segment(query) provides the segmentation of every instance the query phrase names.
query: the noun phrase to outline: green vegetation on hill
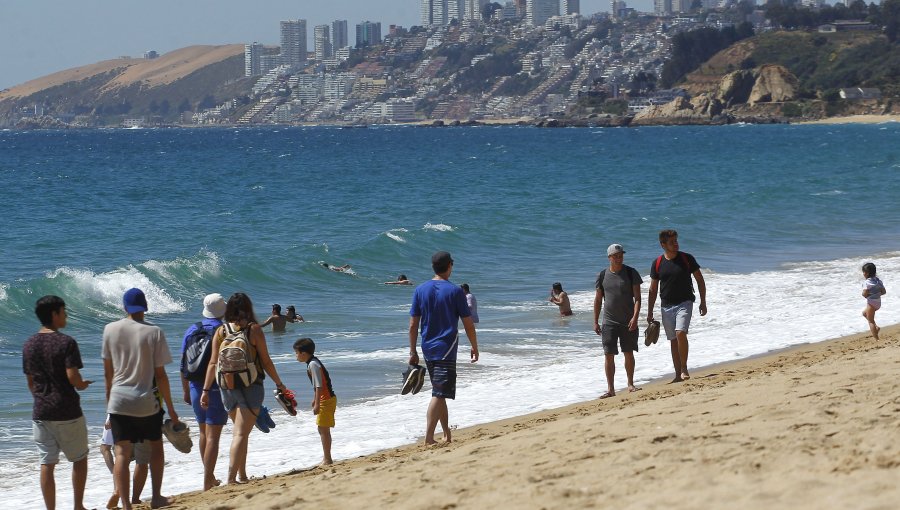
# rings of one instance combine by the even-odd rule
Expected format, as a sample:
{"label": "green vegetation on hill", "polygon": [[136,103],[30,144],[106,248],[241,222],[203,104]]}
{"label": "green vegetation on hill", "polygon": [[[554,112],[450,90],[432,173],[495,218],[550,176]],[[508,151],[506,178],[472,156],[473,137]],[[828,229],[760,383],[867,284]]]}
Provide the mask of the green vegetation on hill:
{"label": "green vegetation on hill", "polygon": [[754,42],[755,47],[749,58],[758,65],[765,64],[781,64],[800,80],[801,95],[808,97],[833,95],[837,89],[847,87],[879,87],[886,96],[900,95],[900,45],[889,43],[885,37],[875,32],[863,31],[859,32],[842,32],[826,34],[798,32],[776,32],[758,36]]}
{"label": "green vegetation on hill", "polygon": [[705,28],[676,34],[672,40],[672,55],[663,67],[660,79],[661,88],[669,88],[683,79],[689,73],[697,69],[702,64],[718,52],[741,40],[753,35],[753,27],[745,21],[736,27],[730,27],[720,30],[712,28]]}

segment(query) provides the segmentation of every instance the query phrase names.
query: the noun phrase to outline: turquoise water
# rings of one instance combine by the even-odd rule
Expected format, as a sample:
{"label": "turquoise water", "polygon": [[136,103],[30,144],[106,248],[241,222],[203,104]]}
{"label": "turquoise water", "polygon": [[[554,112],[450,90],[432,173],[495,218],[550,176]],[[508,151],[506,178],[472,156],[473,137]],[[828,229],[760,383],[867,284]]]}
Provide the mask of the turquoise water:
{"label": "turquoise water", "polygon": [[[291,325],[287,334],[268,336],[280,374],[306,400],[308,380],[289,352],[298,336],[312,336],[333,377],[340,404],[335,440],[335,456],[345,458],[417,439],[425,424],[409,419],[378,425],[385,416],[423,415],[427,395],[401,399],[397,394],[405,359],[410,288],[381,285],[402,272],[418,283],[431,277],[430,254],[437,249],[449,250],[456,262],[452,281],[469,283],[479,302],[482,361],[461,371],[459,400],[450,408],[455,424],[464,426],[595,397],[604,389],[597,337],[590,328],[593,276],[606,265],[605,246],[616,241],[626,246],[626,262],[646,275],[659,250],[655,235],[662,228],[677,228],[683,249],[697,256],[709,283],[710,315],[697,321],[691,363],[711,363],[866,329],[858,314],[859,264],[874,259],[888,288],[900,263],[899,247],[900,125],[671,127],[627,129],[444,128],[378,127],[348,130],[325,128],[0,132],[0,177],[6,191],[0,256],[0,371],[9,383],[0,388],[0,464],[7,475],[0,488],[25,507],[37,505],[37,456],[30,441],[30,400],[21,371],[21,344],[38,326],[32,312],[35,299],[49,292],[67,300],[71,320],[66,332],[80,341],[86,376],[98,382],[81,396],[93,435],[99,431],[104,406],[99,346],[103,325],[120,317],[120,294],[134,285],[146,290],[150,303],[149,320],[163,327],[174,353],[186,328],[198,318],[203,294],[248,292],[262,320],[272,304],[295,305],[309,323]],[[277,411],[274,434],[254,436],[250,457],[257,471],[276,472],[314,463],[315,448],[291,458],[254,457],[253,452],[277,449],[278,433],[316,441],[309,417],[290,418]],[[662,348],[638,353],[638,379],[648,381],[672,369]],[[571,293],[576,317],[562,321],[545,298],[555,280]],[[108,478],[101,461],[92,465],[89,494],[107,494]],[[166,492],[197,489],[200,480],[167,475]],[[327,271],[321,263],[352,264],[352,275]],[[888,296],[880,321],[897,322]],[[561,401],[555,389],[564,383],[578,387]]]}

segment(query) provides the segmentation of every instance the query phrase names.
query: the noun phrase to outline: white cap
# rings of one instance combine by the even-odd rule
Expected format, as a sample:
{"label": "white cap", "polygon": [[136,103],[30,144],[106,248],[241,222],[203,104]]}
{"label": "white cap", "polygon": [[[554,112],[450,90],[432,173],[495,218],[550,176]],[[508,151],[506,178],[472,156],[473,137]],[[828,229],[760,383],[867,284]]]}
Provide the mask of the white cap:
{"label": "white cap", "polygon": [[622,253],[624,254],[625,252],[624,248],[619,244],[610,244],[607,250],[607,256],[611,256],[615,254]]}
{"label": "white cap", "polygon": [[220,293],[213,293],[206,296],[203,301],[204,308],[202,314],[205,318],[221,318],[225,315],[226,307],[226,302]]}

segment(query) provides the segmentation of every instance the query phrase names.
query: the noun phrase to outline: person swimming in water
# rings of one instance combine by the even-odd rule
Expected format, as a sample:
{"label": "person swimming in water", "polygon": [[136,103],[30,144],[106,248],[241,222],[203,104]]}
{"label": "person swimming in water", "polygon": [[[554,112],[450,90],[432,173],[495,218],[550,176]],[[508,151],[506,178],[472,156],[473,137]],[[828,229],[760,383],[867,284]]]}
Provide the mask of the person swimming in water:
{"label": "person swimming in water", "polygon": [[352,267],[348,264],[343,265],[339,266],[332,265],[328,263],[322,262],[321,265],[325,268],[337,272],[347,272],[352,271]]}
{"label": "person swimming in water", "polygon": [[414,283],[410,280],[409,280],[405,274],[400,274],[395,281],[384,282],[385,285],[411,285]]}
{"label": "person swimming in water", "polygon": [[296,312],[295,306],[289,305],[286,309],[285,319],[289,322],[305,322],[305,320],[301,315]]}

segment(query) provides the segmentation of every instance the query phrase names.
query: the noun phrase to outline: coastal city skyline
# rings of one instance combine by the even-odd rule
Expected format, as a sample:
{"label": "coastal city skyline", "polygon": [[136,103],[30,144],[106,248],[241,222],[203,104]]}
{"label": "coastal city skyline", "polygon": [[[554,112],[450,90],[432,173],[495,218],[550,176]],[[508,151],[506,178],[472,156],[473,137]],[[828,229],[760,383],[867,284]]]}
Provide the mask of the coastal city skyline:
{"label": "coastal city skyline", "polygon": [[[255,42],[268,45],[279,45],[279,21],[290,19],[307,19],[308,35],[311,44],[314,26],[346,18],[351,28],[364,21],[380,22],[384,31],[392,24],[407,27],[421,24],[421,0],[336,0],[326,3],[271,0],[262,7],[251,9],[236,0],[200,0],[188,3],[162,0],[139,7],[111,0],[85,0],[76,4],[49,0],[3,2],[0,6],[0,59],[6,64],[0,72],[0,91],[52,73],[126,55],[138,57],[151,50],[161,54],[191,45],[245,44]],[[585,15],[609,11],[609,0],[580,0],[580,11]],[[652,10],[652,0],[636,0],[628,5],[638,10]],[[351,33],[351,44],[356,42]]]}

